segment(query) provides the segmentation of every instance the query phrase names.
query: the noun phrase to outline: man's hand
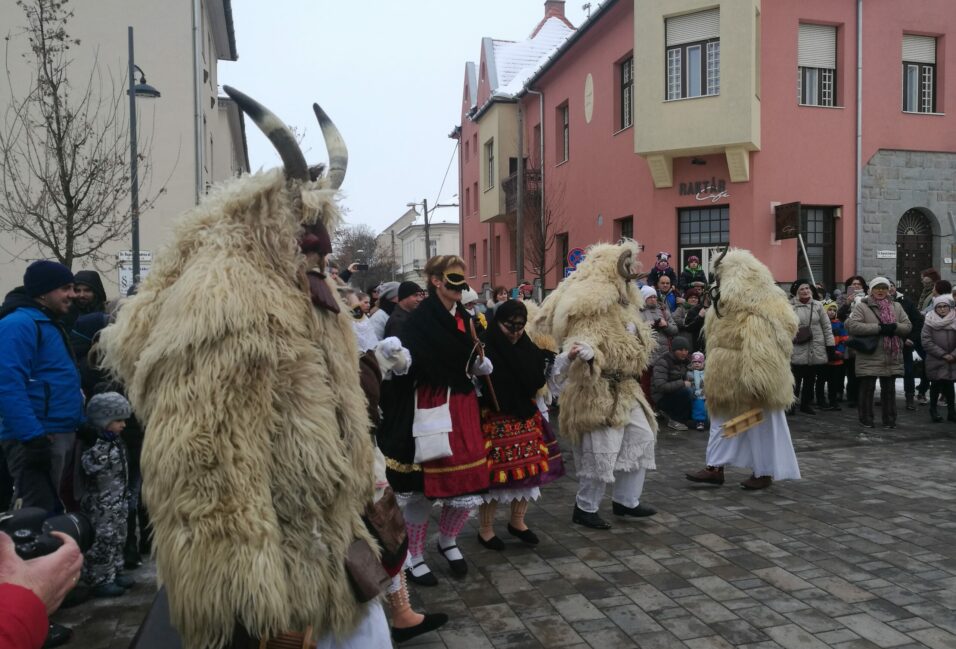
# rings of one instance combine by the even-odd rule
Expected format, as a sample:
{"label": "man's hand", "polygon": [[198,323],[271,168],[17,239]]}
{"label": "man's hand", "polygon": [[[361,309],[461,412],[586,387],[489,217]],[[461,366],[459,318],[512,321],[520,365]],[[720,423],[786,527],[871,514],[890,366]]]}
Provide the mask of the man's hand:
{"label": "man's hand", "polygon": [[349,263],[348,270],[351,274],[357,272],[358,268],[359,262],[354,262],[350,264]]}
{"label": "man's hand", "polygon": [[690,388],[692,384],[692,382],[688,380],[684,380],[683,384],[684,382],[685,387]]}
{"label": "man's hand", "polygon": [[16,553],[14,543],[8,535],[0,532],[0,583],[10,583],[29,589],[41,599],[45,605],[48,613],[54,612],[78,581],[83,562],[83,557],[77,544],[71,537],[59,532],[51,532],[62,541],[63,545],[51,554],[27,561],[22,560]]}
{"label": "man's hand", "polygon": [[956,359],[952,354],[944,354],[943,359],[948,363],[953,363]]}

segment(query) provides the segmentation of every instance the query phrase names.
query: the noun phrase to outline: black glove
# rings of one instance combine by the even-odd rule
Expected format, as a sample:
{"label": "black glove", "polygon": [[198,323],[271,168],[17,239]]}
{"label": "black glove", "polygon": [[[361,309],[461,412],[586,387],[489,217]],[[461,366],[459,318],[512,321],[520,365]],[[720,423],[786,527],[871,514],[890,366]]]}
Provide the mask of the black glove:
{"label": "black glove", "polygon": [[895,332],[897,327],[897,323],[880,323],[880,335],[889,336],[893,335]]}
{"label": "black glove", "polygon": [[826,349],[826,353],[829,361],[833,361],[836,360],[836,351],[834,346],[828,346],[824,349]]}

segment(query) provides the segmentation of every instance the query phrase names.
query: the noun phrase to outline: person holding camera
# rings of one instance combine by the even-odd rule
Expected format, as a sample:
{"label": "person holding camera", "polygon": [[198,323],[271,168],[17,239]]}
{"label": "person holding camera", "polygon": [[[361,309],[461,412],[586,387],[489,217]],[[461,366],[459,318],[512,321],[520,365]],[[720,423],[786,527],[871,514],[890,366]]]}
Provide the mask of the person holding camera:
{"label": "person holding camera", "polygon": [[26,561],[17,555],[13,541],[7,534],[0,533],[0,612],[0,645],[6,649],[39,649],[47,639],[49,631],[48,615],[57,609],[78,580],[83,561],[83,557],[77,544],[71,537],[59,532],[52,532],[63,544],[51,554]]}
{"label": "person holding camera", "polygon": [[63,510],[59,495],[59,485],[66,458],[73,448],[76,430],[83,418],[83,399],[80,376],[60,320],[69,313],[74,295],[72,272],[65,266],[56,262],[41,260],[28,265],[22,287],[8,294],[0,313],[0,340],[5,341],[0,351],[0,438],[9,471],[14,481],[14,497],[22,507],[35,506],[52,513]]}
{"label": "person holding camera", "polygon": [[97,440],[80,455],[86,490],[81,499],[83,511],[90,519],[95,531],[95,541],[87,555],[83,578],[91,587],[93,597],[119,597],[136,582],[118,572],[124,563],[123,554],[127,531],[128,470],[126,449],[121,437],[127,420],[132,414],[129,402],[117,392],[107,392],[93,396],[87,406],[87,420],[97,431]]}

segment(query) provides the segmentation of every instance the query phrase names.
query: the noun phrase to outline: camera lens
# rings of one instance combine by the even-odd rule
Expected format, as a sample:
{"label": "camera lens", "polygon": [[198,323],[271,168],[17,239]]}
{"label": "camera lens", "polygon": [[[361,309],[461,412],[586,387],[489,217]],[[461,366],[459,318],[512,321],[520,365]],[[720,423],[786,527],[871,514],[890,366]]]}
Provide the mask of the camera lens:
{"label": "camera lens", "polygon": [[48,518],[43,524],[43,531],[47,533],[54,531],[66,534],[74,539],[83,553],[87,552],[92,545],[94,537],[94,532],[91,524],[88,518],[81,513],[69,513]]}

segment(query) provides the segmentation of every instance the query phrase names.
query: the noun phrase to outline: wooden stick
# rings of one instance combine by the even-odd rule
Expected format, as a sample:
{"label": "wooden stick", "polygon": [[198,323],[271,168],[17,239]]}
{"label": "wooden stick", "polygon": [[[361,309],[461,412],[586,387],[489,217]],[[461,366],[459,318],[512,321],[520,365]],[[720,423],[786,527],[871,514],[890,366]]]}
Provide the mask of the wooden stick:
{"label": "wooden stick", "polygon": [[[477,352],[478,358],[485,359],[484,346],[478,338],[473,318],[469,318],[469,325],[471,337],[475,345],[473,352]],[[493,386],[490,375],[485,375],[481,377],[486,388],[488,395],[492,402],[493,407],[496,412],[500,412],[500,407]]]}
{"label": "wooden stick", "polygon": [[733,437],[743,432],[764,421],[764,415],[762,409],[755,408],[747,411],[740,415],[726,421],[723,425],[723,430],[722,437],[727,438]]}

